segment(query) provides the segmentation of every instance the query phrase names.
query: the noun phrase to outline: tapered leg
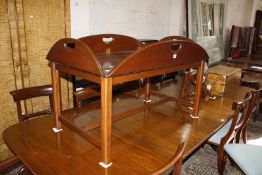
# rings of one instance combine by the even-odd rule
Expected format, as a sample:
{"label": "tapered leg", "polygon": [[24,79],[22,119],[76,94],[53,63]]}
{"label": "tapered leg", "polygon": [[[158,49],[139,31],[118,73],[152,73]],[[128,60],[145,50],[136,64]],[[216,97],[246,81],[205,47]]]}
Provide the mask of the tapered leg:
{"label": "tapered leg", "polygon": [[144,95],[144,102],[146,103],[150,103],[151,102],[150,95],[150,82],[149,78],[146,78],[145,80]]}
{"label": "tapered leg", "polygon": [[204,62],[203,60],[199,66],[198,65],[197,77],[195,91],[194,104],[193,111],[191,116],[194,118],[198,118],[199,106],[201,94],[201,89],[203,76]]}
{"label": "tapered leg", "polygon": [[101,78],[101,157],[101,161],[99,164],[105,168],[109,167],[112,164],[111,159],[111,140],[112,120],[112,78]]}
{"label": "tapered leg", "polygon": [[190,74],[189,76],[190,72],[189,71],[185,71],[184,76],[183,82],[182,91],[181,97],[183,98],[187,98],[189,93],[188,91],[189,83],[190,80],[189,79]]}
{"label": "tapered leg", "polygon": [[60,123],[59,118],[61,115],[61,105],[60,92],[60,88],[59,73],[57,69],[56,68],[55,63],[51,63],[51,69],[52,79],[53,97],[53,106],[55,121],[55,128],[53,128],[54,132],[58,132],[62,130],[61,125],[61,121]]}
{"label": "tapered leg", "polygon": [[223,148],[221,149],[222,148],[218,148],[217,157],[217,163],[218,171],[219,175],[223,175],[224,170],[226,161],[226,159]]}

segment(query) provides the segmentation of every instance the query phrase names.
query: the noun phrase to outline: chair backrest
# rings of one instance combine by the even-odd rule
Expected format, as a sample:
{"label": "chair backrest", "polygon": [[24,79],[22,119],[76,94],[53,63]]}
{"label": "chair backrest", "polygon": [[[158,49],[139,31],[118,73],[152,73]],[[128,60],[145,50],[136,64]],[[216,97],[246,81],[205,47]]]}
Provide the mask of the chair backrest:
{"label": "chair backrest", "polygon": [[252,95],[248,92],[245,96],[245,97],[244,101],[240,102],[233,102],[232,106],[232,110],[234,110],[234,113],[232,117],[232,121],[229,129],[224,137],[222,137],[219,145],[220,149],[223,149],[223,146],[228,143],[231,142],[231,143],[234,142],[235,136],[238,131],[244,122],[246,115],[248,115],[251,102],[252,98]]}
{"label": "chair backrest", "polygon": [[[52,86],[50,85],[46,85],[42,86],[39,86],[26,88],[17,90],[10,92],[10,93],[13,97],[13,98],[17,105],[17,109],[19,122],[20,122],[33,117],[43,115],[52,113],[52,108],[53,104],[52,97]],[[42,96],[49,96],[50,108],[46,110],[40,111],[33,113],[28,114],[25,110],[25,114],[22,113],[21,101],[28,99],[39,97],[41,97]]]}
{"label": "chair backrest", "polygon": [[174,156],[165,164],[160,168],[150,175],[163,175],[170,172],[172,169],[173,171],[172,175],[180,175],[182,163],[183,162],[183,158],[182,156],[185,149],[186,143],[184,142],[180,144]]}
{"label": "chair backrest", "polygon": [[262,88],[259,89],[255,91],[251,91],[252,98],[251,99],[249,106],[245,115],[242,123],[239,129],[238,130],[236,137],[236,142],[239,143],[241,132],[243,132],[245,133],[242,133],[242,137],[244,143],[246,143],[246,137],[245,135],[247,123],[251,117],[251,116],[255,115],[256,110],[259,108],[260,98],[261,93],[262,95]]}
{"label": "chair backrest", "polygon": [[100,96],[100,92],[97,91],[91,88],[86,88],[79,90],[80,91],[73,92],[74,97],[75,96],[77,107],[80,108],[82,107],[82,103],[84,100],[99,96]]}
{"label": "chair backrest", "polygon": [[89,46],[90,49],[95,53],[103,52],[105,53],[126,51],[130,51],[139,49],[144,44],[138,40],[132,37],[123,35],[113,34],[101,34],[97,35],[92,35],[84,37],[79,39],[80,40]]}
{"label": "chair backrest", "polygon": [[159,42],[173,40],[179,41],[182,40],[194,42],[194,41],[186,37],[182,36],[168,36],[166,37],[165,37],[159,40]]}

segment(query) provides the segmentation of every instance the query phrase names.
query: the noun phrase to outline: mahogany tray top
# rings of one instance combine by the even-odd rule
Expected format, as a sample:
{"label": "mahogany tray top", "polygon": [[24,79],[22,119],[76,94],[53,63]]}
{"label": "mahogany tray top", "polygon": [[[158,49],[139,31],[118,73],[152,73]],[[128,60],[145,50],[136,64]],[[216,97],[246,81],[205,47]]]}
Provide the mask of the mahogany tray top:
{"label": "mahogany tray top", "polygon": [[[177,41],[166,41],[160,42],[146,46],[135,51],[130,50],[120,51],[120,45],[125,45],[127,49],[132,44],[135,39],[129,42],[119,42],[117,46],[116,40],[123,38],[119,35],[111,35],[115,38],[110,38],[107,34],[83,37],[79,39],[67,38],[62,39],[55,43],[48,53],[47,58],[50,62],[52,78],[55,122],[54,132],[63,132],[62,124],[74,131],[101,150],[101,160],[100,165],[106,168],[112,165],[111,137],[112,129],[112,122],[121,119],[125,117],[159,105],[168,101],[180,102],[193,108],[191,117],[198,117],[201,89],[203,74],[203,68],[208,59],[208,55],[202,47],[197,44],[190,41],[181,40]],[[191,68],[197,68],[197,74],[195,92],[195,96],[193,101],[175,98],[154,93],[154,94],[161,98],[156,103],[151,103],[149,81],[146,81],[144,95],[145,104],[141,107],[131,109],[118,115],[113,115],[112,110],[112,87],[113,85],[139,79],[152,77],[157,75],[161,75],[180,70],[190,69]],[[80,128],[72,122],[64,117],[61,110],[59,76],[60,72],[78,76],[87,80],[100,84],[101,104],[100,120],[84,127]],[[101,140],[98,142],[84,132],[98,127],[101,127]],[[111,39],[111,42],[101,42],[103,39]],[[107,48],[102,53],[101,48]],[[101,37],[100,40],[96,40],[97,37]],[[94,46],[92,50],[90,45]]]}

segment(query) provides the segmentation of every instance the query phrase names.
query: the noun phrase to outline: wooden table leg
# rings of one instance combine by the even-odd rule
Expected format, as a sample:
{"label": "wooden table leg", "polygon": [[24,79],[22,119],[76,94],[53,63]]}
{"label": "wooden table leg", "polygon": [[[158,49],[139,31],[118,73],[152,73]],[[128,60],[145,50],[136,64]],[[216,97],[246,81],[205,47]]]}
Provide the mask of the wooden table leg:
{"label": "wooden table leg", "polygon": [[59,132],[62,131],[61,124],[60,120],[59,122],[59,118],[61,115],[61,105],[60,92],[60,88],[59,73],[57,69],[56,68],[55,63],[51,63],[51,71],[52,79],[53,97],[53,106],[55,121],[55,128],[53,128],[54,133],[55,132]]}
{"label": "wooden table leg", "polygon": [[189,90],[188,91],[189,87],[189,83],[190,85],[189,81],[190,81],[189,77],[190,71],[188,70],[187,69],[184,73],[183,81],[182,92],[181,97],[184,98],[188,98]]}
{"label": "wooden table leg", "polygon": [[194,104],[193,111],[191,115],[192,118],[198,118],[199,106],[201,95],[201,89],[203,77],[204,65],[204,61],[202,61],[200,65],[198,67],[196,84],[195,91]]}
{"label": "wooden table leg", "polygon": [[100,163],[99,164],[105,168],[106,168],[112,165],[111,158],[111,140],[112,120],[112,78],[103,78],[102,76],[101,81],[101,153],[102,159]]}
{"label": "wooden table leg", "polygon": [[150,103],[151,102],[150,95],[150,79],[148,78],[145,79],[144,95],[144,102],[146,103]]}

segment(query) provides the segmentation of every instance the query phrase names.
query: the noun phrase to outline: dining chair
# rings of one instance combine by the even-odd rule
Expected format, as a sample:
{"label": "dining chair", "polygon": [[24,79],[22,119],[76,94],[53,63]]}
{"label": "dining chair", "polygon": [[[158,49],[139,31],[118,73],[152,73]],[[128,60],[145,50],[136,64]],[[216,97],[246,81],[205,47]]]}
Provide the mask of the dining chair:
{"label": "dining chair", "polygon": [[79,108],[83,107],[82,106],[82,102],[87,99],[90,99],[94,97],[100,96],[100,92],[97,91],[91,88],[84,88],[75,92],[73,92],[73,94],[76,100],[77,106]]}
{"label": "dining chair", "polygon": [[[53,105],[52,96],[52,86],[50,85],[43,85],[45,86],[40,86],[25,88],[17,90],[10,92],[11,96],[12,94],[13,99],[16,103],[17,107],[18,118],[19,122],[22,122],[33,117],[35,117],[52,113],[52,103]],[[45,110],[32,113],[27,113],[27,111],[23,112],[22,111],[21,101],[38,97],[42,97],[40,96],[48,96],[49,98],[49,102],[50,106],[49,108]],[[0,173],[8,172],[9,171],[22,165],[20,161],[17,156],[14,156],[1,162],[0,163]],[[27,172],[26,167],[22,166],[19,171],[18,174],[23,174],[21,173]]]}
{"label": "dining chair", "polygon": [[182,165],[183,161],[183,157],[182,156],[185,149],[186,143],[184,142],[182,143],[181,143],[177,149],[177,150],[174,156],[166,163],[161,167],[152,173],[151,175],[165,175],[170,174],[171,170],[172,172],[173,170],[172,175],[180,175]]}
{"label": "dining chair", "polygon": [[[10,92],[10,93],[13,97],[13,99],[16,103],[17,105],[17,109],[19,122],[26,120],[30,118],[43,115],[50,114],[52,113],[53,104],[52,95],[52,86],[50,85],[45,85],[43,86],[38,86],[26,88],[21,89]],[[23,112],[22,111],[21,101],[38,97],[42,97],[40,96],[48,96],[49,98],[49,102],[50,106],[48,109],[36,112],[31,113],[27,113],[27,111]]]}
{"label": "dining chair", "polygon": [[262,168],[261,164],[262,160],[262,145],[239,144],[225,144],[224,149],[226,153],[238,166],[246,175],[261,175],[262,173]]}
{"label": "dining chair", "polygon": [[214,135],[209,138],[208,142],[209,144],[217,146],[217,163],[218,171],[219,175],[222,175],[224,170],[226,159],[226,157],[224,151],[224,145],[228,143],[233,143],[235,140],[235,136],[238,131],[243,123],[245,119],[245,117],[250,117],[248,116],[250,105],[252,102],[252,95],[248,92],[245,96],[244,100],[240,102],[233,102],[232,106],[232,110],[234,110],[234,112],[232,118],[226,122],[224,126],[219,129]]}
{"label": "dining chair", "polygon": [[244,144],[248,143],[247,142],[247,136],[246,132],[247,124],[249,120],[252,116],[254,117],[256,116],[256,112],[259,110],[260,100],[262,93],[262,88],[259,89],[254,91],[251,91],[252,98],[250,103],[249,108],[244,119],[242,124],[238,130],[236,134],[236,143],[239,143],[240,139],[241,137]]}

